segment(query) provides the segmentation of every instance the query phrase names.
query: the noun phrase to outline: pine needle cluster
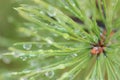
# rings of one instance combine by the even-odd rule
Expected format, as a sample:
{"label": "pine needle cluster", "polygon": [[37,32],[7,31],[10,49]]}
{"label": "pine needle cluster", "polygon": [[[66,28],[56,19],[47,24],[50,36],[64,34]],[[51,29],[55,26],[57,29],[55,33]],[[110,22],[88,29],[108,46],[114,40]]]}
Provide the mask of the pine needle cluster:
{"label": "pine needle cluster", "polygon": [[54,0],[50,0],[54,2],[52,2],[45,0],[32,0],[31,3],[25,4],[21,4],[19,8],[15,8],[21,16],[27,20],[25,23],[21,23],[20,25],[25,27],[20,27],[19,30],[23,35],[27,35],[30,39],[29,42],[23,42],[15,43],[12,47],[8,48],[14,52],[10,53],[7,53],[2,56],[7,56],[11,54],[15,59],[20,59],[26,66],[18,71],[13,71],[5,75],[14,80],[69,80],[120,80],[119,71],[120,73],[120,58],[119,60],[120,52],[120,22],[119,14],[120,10],[120,0]]}

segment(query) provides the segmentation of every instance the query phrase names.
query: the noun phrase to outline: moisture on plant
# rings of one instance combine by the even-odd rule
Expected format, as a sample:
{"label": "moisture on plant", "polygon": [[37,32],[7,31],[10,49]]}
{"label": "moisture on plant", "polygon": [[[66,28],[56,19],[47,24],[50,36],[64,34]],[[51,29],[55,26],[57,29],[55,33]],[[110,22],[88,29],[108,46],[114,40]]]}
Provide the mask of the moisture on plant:
{"label": "moisture on plant", "polygon": [[[2,69],[0,69],[0,79],[3,80],[120,80],[119,71],[120,73],[120,62],[119,58],[120,54],[120,14],[119,16],[120,8],[120,0],[28,0],[24,1],[24,0],[19,1],[13,0],[12,4],[16,1],[16,5],[11,8],[15,11],[19,19],[13,15],[8,18],[15,27],[14,32],[17,36],[10,40],[6,39],[6,41],[12,44],[11,46],[7,46],[8,50],[4,51],[0,54],[0,61],[1,61],[0,65],[2,65]],[[1,40],[4,41],[4,39]]]}

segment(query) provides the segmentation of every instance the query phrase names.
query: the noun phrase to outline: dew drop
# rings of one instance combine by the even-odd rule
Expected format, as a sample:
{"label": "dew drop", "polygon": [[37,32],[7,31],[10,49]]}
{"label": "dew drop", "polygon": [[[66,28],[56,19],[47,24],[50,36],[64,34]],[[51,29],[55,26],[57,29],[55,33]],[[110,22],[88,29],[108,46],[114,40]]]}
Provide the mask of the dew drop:
{"label": "dew drop", "polygon": [[89,10],[86,10],[86,16],[90,17],[92,14],[93,13]]}
{"label": "dew drop", "polygon": [[43,45],[41,44],[36,44],[36,47],[40,48],[39,49],[43,47]]}
{"label": "dew drop", "polygon": [[34,61],[30,61],[30,63],[31,67],[36,66],[38,65],[36,61],[32,60]]}
{"label": "dew drop", "polygon": [[66,33],[65,34],[64,32],[63,37],[68,40],[70,39],[70,35]]}
{"label": "dew drop", "polygon": [[48,15],[51,17],[57,16],[56,15],[55,11],[54,13],[52,12],[48,12]]}
{"label": "dew drop", "polygon": [[42,11],[40,11],[40,14],[44,14],[44,12]]}
{"label": "dew drop", "polygon": [[31,58],[36,57],[38,55],[32,54],[30,54],[26,57]]}
{"label": "dew drop", "polygon": [[40,41],[42,39],[39,37],[34,37],[33,36],[32,41]]}
{"label": "dew drop", "polygon": [[64,64],[60,64],[59,67],[59,69],[64,69],[65,67],[65,65]]}
{"label": "dew drop", "polygon": [[64,32],[67,31],[65,28],[57,25],[52,26],[56,29]]}
{"label": "dew drop", "polygon": [[52,7],[50,6],[47,13],[48,13],[49,16],[52,17],[56,16],[56,10]]}
{"label": "dew drop", "polygon": [[12,61],[8,58],[4,57],[3,59],[2,57],[3,62],[7,64],[10,64],[11,62]]}
{"label": "dew drop", "polygon": [[58,37],[59,35],[54,33],[53,35],[54,37]]}
{"label": "dew drop", "polygon": [[12,72],[11,75],[18,75],[18,72]]}
{"label": "dew drop", "polygon": [[30,44],[24,44],[23,47],[25,50],[30,50],[32,47],[32,45]]}
{"label": "dew drop", "polygon": [[36,67],[36,72],[38,72],[38,73],[42,71],[42,70],[39,66],[37,69]]}
{"label": "dew drop", "polygon": [[18,51],[14,51],[16,52],[13,52],[14,57],[18,58],[19,57],[24,55],[25,54]]}
{"label": "dew drop", "polygon": [[98,41],[98,38],[95,36],[93,36],[93,40],[94,42]]}
{"label": "dew drop", "polygon": [[78,56],[78,54],[75,53],[75,54],[70,55],[73,57],[73,58]]}
{"label": "dew drop", "polygon": [[48,37],[44,40],[46,40],[48,44],[53,44],[54,40],[52,38]]}
{"label": "dew drop", "polygon": [[63,21],[58,18],[56,18],[58,22],[59,23],[63,23],[61,22]]}
{"label": "dew drop", "polygon": [[45,76],[49,78],[52,78],[54,75],[54,71],[49,71],[45,73]]}
{"label": "dew drop", "polygon": [[29,80],[27,78],[23,77],[21,78],[19,79],[21,80]]}

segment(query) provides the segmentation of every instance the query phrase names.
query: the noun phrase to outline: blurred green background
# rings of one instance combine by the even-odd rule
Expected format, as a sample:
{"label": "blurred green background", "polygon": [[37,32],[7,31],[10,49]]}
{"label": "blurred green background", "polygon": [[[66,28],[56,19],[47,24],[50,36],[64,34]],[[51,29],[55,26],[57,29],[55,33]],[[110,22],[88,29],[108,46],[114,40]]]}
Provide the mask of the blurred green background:
{"label": "blurred green background", "polygon": [[[24,38],[26,37],[22,35],[24,34],[19,33],[18,29],[19,27],[18,22],[21,23],[24,21],[22,17],[20,16],[19,15],[15,9],[13,8],[20,6],[18,5],[24,1],[22,0],[0,0],[0,53],[6,52],[8,50],[8,46],[9,47],[13,45],[13,43],[27,40]],[[28,1],[29,0],[25,0],[24,3]]]}
{"label": "blurred green background", "polygon": [[12,8],[18,5],[17,4],[17,3],[11,0],[0,0],[0,52],[6,51],[8,47],[12,45],[12,44],[18,40],[17,32],[16,31],[16,27],[14,23],[13,24],[14,18],[19,18],[17,12]]}
{"label": "blurred green background", "polygon": [[[21,41],[23,41],[23,40],[19,33],[17,29],[18,29],[18,26],[16,26],[17,22],[22,22],[23,20],[14,9],[14,7],[17,7],[18,6],[18,2],[19,3],[23,0],[0,0],[0,54],[1,54],[4,54],[2,53],[8,52],[8,47],[12,46],[13,44],[13,43]],[[23,67],[20,66],[23,66],[24,62],[23,64],[21,60],[20,62],[20,59],[13,60],[15,59],[11,56],[7,56],[3,58],[1,55],[0,56],[0,80],[14,80],[12,79],[4,79],[6,78],[4,74],[3,76],[4,72],[6,75],[6,72],[17,70],[18,70]]]}

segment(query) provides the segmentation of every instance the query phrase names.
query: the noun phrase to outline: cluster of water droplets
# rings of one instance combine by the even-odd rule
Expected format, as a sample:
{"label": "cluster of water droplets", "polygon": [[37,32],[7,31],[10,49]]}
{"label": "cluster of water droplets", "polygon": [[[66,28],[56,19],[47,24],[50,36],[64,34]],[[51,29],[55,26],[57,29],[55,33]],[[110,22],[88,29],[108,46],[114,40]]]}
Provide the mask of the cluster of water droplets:
{"label": "cluster of water droplets", "polygon": [[[19,58],[24,61],[26,61],[26,60],[36,56],[35,54],[28,54],[21,52],[17,51],[15,52],[14,53],[14,57]],[[25,50],[30,50],[32,47],[32,45],[30,44],[24,44],[23,47]]]}
{"label": "cluster of water droplets", "polygon": [[29,58],[25,56],[20,56],[20,60],[21,58],[24,62],[25,61]]}
{"label": "cluster of water droplets", "polygon": [[38,55],[32,54],[27,54],[19,51],[15,51],[14,53],[13,51],[13,56],[16,58],[20,58],[21,60],[26,61],[28,59],[30,59]]}

